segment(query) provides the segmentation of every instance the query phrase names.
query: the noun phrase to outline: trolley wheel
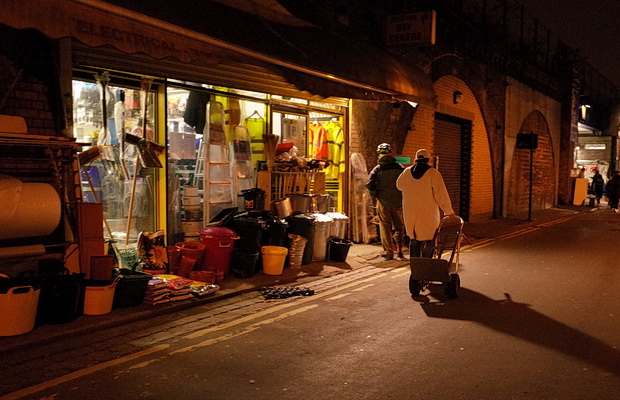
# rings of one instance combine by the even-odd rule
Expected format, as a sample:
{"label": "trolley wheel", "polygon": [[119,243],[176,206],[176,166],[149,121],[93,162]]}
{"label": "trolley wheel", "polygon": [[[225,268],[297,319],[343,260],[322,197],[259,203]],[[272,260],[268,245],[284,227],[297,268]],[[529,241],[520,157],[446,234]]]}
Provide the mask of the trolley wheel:
{"label": "trolley wheel", "polygon": [[412,296],[418,296],[420,292],[421,284],[420,286],[420,281],[413,279],[413,275],[410,275],[409,282],[409,289]]}
{"label": "trolley wheel", "polygon": [[458,274],[451,274],[450,277],[446,291],[446,293],[449,297],[454,299],[458,297],[460,289],[460,278]]}

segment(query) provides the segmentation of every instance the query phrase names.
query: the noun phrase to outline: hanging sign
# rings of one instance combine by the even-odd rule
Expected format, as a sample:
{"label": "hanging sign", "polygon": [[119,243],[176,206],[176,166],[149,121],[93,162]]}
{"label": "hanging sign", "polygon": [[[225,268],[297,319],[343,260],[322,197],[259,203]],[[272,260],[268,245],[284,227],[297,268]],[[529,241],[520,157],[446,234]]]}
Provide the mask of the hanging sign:
{"label": "hanging sign", "polygon": [[534,150],[538,148],[538,135],[533,133],[518,133],[517,136],[516,149],[529,149]]}
{"label": "hanging sign", "polygon": [[388,16],[386,24],[386,45],[390,46],[405,45],[431,45],[435,44],[436,26],[436,12],[432,9],[431,11],[419,12],[414,13]]}

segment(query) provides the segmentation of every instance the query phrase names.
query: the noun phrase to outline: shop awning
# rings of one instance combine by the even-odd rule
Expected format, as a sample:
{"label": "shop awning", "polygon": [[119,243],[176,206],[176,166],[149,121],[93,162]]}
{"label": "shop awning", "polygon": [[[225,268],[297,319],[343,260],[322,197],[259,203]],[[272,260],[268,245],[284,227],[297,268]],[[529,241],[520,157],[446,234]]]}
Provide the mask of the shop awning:
{"label": "shop awning", "polygon": [[[4,5],[0,18],[0,23],[16,28],[34,28],[55,39],[71,37],[93,47],[110,46],[129,54],[141,53],[156,59],[175,59],[183,62],[216,65],[224,60],[252,64],[259,62],[272,68],[301,90],[327,97],[333,96],[367,100],[410,101],[433,104],[436,98],[430,78],[417,66],[373,46],[353,41],[281,13],[277,18],[267,18],[259,12],[250,13],[215,2],[204,0],[185,0],[181,2],[172,2],[165,0],[138,0],[130,2],[119,0],[15,0]],[[236,0],[236,4],[250,1],[256,12],[256,0]]]}

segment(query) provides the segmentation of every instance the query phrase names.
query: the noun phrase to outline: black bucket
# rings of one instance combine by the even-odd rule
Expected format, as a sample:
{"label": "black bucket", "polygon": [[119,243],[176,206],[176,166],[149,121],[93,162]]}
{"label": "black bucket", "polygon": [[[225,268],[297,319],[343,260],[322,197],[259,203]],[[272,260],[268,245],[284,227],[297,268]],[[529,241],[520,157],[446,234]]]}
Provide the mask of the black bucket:
{"label": "black bucket", "polygon": [[231,271],[234,277],[245,279],[244,278],[251,278],[256,272],[256,266],[259,256],[259,252],[251,249],[243,248],[236,248],[232,251],[231,260]]}
{"label": "black bucket", "polygon": [[37,314],[37,324],[51,324],[66,323],[71,321],[82,314],[82,310],[84,297],[84,274],[64,274],[66,275],[50,276],[43,278]]}
{"label": "black bucket", "polygon": [[350,248],[352,246],[352,242],[348,240],[337,238],[329,238],[329,260],[339,262],[345,262]]}

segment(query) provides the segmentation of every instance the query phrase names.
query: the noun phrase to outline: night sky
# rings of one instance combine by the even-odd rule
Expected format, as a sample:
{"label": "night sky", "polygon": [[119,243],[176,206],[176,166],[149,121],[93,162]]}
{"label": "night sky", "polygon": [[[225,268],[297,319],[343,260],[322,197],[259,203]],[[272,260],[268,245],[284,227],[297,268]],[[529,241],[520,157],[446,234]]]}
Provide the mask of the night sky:
{"label": "night sky", "polygon": [[527,11],[535,17],[557,37],[573,48],[580,50],[579,54],[587,59],[588,63],[613,82],[620,87],[620,0],[517,0],[525,6]]}

